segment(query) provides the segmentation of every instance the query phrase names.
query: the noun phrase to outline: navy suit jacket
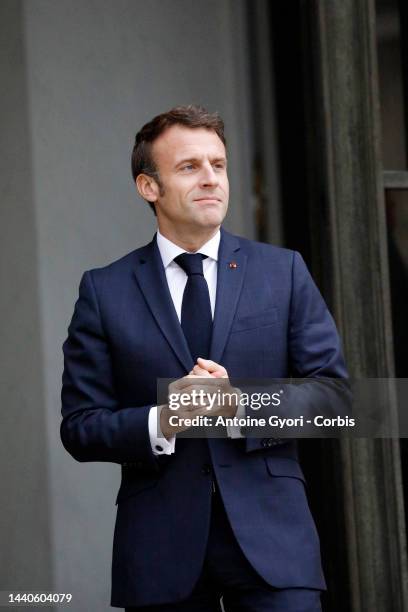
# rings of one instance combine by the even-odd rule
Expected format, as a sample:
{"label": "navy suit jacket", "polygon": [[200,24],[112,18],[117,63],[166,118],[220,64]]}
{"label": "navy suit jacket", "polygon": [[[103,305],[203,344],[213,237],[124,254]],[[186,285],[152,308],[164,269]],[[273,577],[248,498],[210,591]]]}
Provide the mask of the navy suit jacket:
{"label": "navy suit jacket", "polygon": [[[158,458],[152,453],[148,430],[148,411],[157,401],[157,378],[181,378],[194,366],[173,305],[155,237],[152,242],[106,267],[84,273],[75,310],[64,347],[65,365],[63,377],[61,438],[65,447],[77,461],[106,461],[121,464],[122,479],[118,495],[112,571],[112,606],[148,605],[180,600],[189,595],[203,565],[211,508],[211,463],[232,528],[246,557],[261,576],[274,587],[303,587],[324,589],[318,538],[306,499],[304,477],[298,461],[295,441],[252,438],[240,439],[177,439],[175,454]],[[210,358],[223,365],[232,378],[347,377],[335,324],[299,253],[240,238],[222,230],[219,254],[216,302]]]}

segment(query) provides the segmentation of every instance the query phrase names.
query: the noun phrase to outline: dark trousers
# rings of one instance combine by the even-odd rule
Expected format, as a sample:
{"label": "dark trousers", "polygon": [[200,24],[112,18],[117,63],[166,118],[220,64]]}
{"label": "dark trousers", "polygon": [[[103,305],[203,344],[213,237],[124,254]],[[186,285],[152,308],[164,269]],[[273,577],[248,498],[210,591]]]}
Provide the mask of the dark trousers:
{"label": "dark trousers", "polygon": [[204,567],[192,594],[182,602],[136,608],[126,608],[126,612],[221,612],[220,598],[222,597],[225,612],[321,612],[320,591],[300,588],[290,589],[275,589],[269,585],[256,573],[243,554],[230,527],[219,493],[213,494],[213,502],[210,531]]}

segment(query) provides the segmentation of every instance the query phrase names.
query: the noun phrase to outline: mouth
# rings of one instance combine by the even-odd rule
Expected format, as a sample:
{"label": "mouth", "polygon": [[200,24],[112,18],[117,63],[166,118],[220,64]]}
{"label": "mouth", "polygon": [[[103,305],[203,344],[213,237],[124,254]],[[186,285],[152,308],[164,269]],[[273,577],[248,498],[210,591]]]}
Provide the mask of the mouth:
{"label": "mouth", "polygon": [[194,201],[200,203],[211,203],[216,204],[221,202],[221,199],[214,196],[204,196],[206,197],[195,198]]}

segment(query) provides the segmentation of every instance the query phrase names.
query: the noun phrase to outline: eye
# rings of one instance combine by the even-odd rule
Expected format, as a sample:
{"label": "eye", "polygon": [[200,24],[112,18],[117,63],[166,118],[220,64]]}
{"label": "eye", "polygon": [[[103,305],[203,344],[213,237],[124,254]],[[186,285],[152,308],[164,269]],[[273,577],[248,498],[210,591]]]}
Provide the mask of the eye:
{"label": "eye", "polygon": [[225,169],[226,165],[225,163],[220,161],[221,162],[215,162],[213,165],[213,166],[216,170],[220,170],[221,171]]}
{"label": "eye", "polygon": [[192,164],[184,164],[180,169],[181,171],[185,171],[188,172],[193,170],[194,169],[194,165]]}

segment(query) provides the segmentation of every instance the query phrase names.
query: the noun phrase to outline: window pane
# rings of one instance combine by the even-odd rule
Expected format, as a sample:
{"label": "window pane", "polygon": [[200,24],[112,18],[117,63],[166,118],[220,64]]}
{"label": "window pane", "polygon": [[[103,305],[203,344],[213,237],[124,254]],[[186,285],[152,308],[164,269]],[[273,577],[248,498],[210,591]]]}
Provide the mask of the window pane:
{"label": "window pane", "polygon": [[377,41],[381,114],[382,130],[382,143],[383,165],[385,170],[407,170],[407,153],[406,104],[404,104],[404,83],[402,67],[403,47],[402,31],[401,24],[405,22],[401,17],[398,0],[376,0],[377,29]]}

